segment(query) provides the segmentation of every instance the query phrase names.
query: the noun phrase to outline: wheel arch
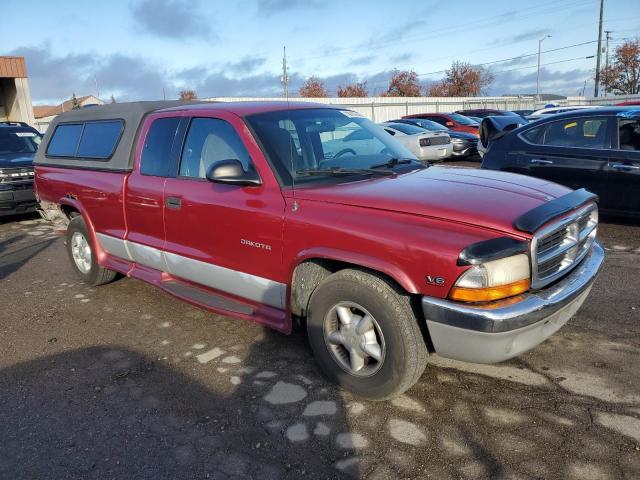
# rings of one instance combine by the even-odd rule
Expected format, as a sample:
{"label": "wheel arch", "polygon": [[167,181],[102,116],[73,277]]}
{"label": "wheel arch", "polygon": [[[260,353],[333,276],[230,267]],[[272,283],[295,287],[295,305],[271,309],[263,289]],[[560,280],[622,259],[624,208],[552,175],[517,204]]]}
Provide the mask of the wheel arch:
{"label": "wheel arch", "polygon": [[66,196],[60,199],[60,209],[70,221],[79,216],[83,219],[90,237],[89,241],[90,241],[93,249],[96,254],[97,260],[100,265],[104,265],[105,256],[106,254],[97,240],[94,226],[86,210],[82,204],[77,198],[70,196]]}
{"label": "wheel arch", "polygon": [[298,257],[291,270],[291,283],[290,306],[292,314],[304,317],[309,301],[314,291],[326,277],[340,270],[351,268],[363,270],[381,277],[408,295],[414,295],[419,293],[415,283],[398,267],[363,255],[346,252],[326,251],[308,251]]}

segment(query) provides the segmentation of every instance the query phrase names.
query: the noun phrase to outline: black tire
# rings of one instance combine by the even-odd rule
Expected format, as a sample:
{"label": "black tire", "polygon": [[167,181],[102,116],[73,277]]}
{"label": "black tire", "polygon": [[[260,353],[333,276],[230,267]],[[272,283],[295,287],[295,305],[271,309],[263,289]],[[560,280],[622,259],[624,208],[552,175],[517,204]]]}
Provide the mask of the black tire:
{"label": "black tire", "polygon": [[[307,321],[308,337],[316,359],[324,373],[334,382],[359,396],[372,400],[385,400],[400,395],[416,383],[424,371],[427,363],[428,352],[408,295],[404,294],[397,286],[369,272],[352,269],[346,269],[333,274],[326,278],[314,292],[310,300]],[[376,371],[368,376],[357,376],[345,370],[338,361],[325,340],[325,319],[339,302],[353,302],[365,308],[375,319],[383,337],[386,352]]]}
{"label": "black tire", "polygon": [[[117,272],[104,268],[97,263],[96,257],[96,253],[91,242],[85,222],[81,216],[76,216],[70,222],[67,228],[66,240],[67,252],[71,263],[74,269],[84,282],[92,286],[96,286],[108,283],[115,279]],[[77,264],[72,252],[72,239],[76,233],[83,236],[89,247],[91,252],[91,258],[90,267],[87,272],[83,272]]]}

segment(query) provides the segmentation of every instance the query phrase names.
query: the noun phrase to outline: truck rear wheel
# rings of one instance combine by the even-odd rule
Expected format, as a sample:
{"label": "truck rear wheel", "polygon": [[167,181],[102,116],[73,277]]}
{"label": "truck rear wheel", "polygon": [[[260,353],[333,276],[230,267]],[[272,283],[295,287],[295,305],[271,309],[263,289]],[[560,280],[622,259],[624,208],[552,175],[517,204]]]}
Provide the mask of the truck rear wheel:
{"label": "truck rear wheel", "polygon": [[373,400],[385,400],[401,394],[417,382],[426,367],[428,352],[408,296],[401,293],[398,288],[379,277],[367,272],[348,268],[333,274],[326,278],[314,292],[310,300],[307,321],[308,336],[317,361],[324,372],[334,382],[360,396]]}
{"label": "truck rear wheel", "polygon": [[85,283],[95,286],[110,282],[116,277],[117,273],[102,267],[97,263],[96,254],[92,245],[85,222],[81,216],[77,216],[70,221],[67,230],[67,236],[66,240],[68,254],[72,264],[77,272]]}

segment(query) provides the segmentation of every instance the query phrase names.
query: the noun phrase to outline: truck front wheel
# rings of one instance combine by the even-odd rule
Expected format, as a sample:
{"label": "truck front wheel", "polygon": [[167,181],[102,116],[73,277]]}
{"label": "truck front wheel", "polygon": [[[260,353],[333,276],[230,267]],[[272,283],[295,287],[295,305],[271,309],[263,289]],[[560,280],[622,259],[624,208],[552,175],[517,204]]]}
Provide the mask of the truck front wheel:
{"label": "truck front wheel", "polygon": [[324,372],[334,382],[360,396],[373,400],[384,400],[399,395],[416,383],[426,367],[428,353],[408,296],[403,294],[397,287],[377,276],[367,272],[348,268],[333,274],[326,278],[314,292],[310,300],[307,321],[308,337],[317,361]]}
{"label": "truck front wheel", "polygon": [[70,222],[67,228],[67,233],[66,244],[70,260],[76,271],[82,278],[85,283],[95,286],[107,283],[113,280],[116,276],[116,272],[103,268],[97,263],[96,254],[92,246],[86,225],[81,216],[76,216]]}

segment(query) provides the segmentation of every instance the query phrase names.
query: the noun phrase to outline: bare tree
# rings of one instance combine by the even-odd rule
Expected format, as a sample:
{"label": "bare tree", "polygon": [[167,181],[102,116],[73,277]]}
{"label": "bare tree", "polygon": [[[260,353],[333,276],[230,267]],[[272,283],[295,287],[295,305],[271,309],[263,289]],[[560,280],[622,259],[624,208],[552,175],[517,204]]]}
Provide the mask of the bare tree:
{"label": "bare tree", "polygon": [[360,82],[348,84],[344,86],[339,86],[337,91],[338,97],[368,97],[368,92],[366,82]]}
{"label": "bare tree", "polygon": [[601,72],[602,81],[608,91],[617,94],[635,94],[640,93],[640,39],[633,41],[627,41],[623,44],[617,47],[615,53],[612,64],[604,68]]}
{"label": "bare tree", "polygon": [[393,74],[388,87],[387,92],[382,96],[401,97],[419,97],[421,93],[416,71],[406,71],[394,70]]}
{"label": "bare tree", "polygon": [[77,98],[75,93],[73,93],[72,96],[71,101],[71,105],[72,109],[80,109],[81,107],[81,105],[78,99]]}
{"label": "bare tree", "polygon": [[457,61],[452,63],[451,68],[446,72],[444,80],[442,82],[442,90],[445,91],[447,96],[455,96],[460,97],[477,96],[485,92],[487,88],[494,80],[493,74],[483,67],[476,67],[464,62]]}
{"label": "bare tree", "polygon": [[439,81],[431,84],[427,87],[426,92],[426,96],[433,97],[444,97],[448,96],[448,88],[444,81]]}
{"label": "bare tree", "polygon": [[195,90],[182,90],[179,94],[179,99],[183,101],[191,101],[197,99],[197,94]]}
{"label": "bare tree", "polygon": [[326,87],[324,82],[320,78],[315,76],[309,77],[300,88],[299,93],[301,97],[311,98],[315,98],[328,97],[329,93]]}

